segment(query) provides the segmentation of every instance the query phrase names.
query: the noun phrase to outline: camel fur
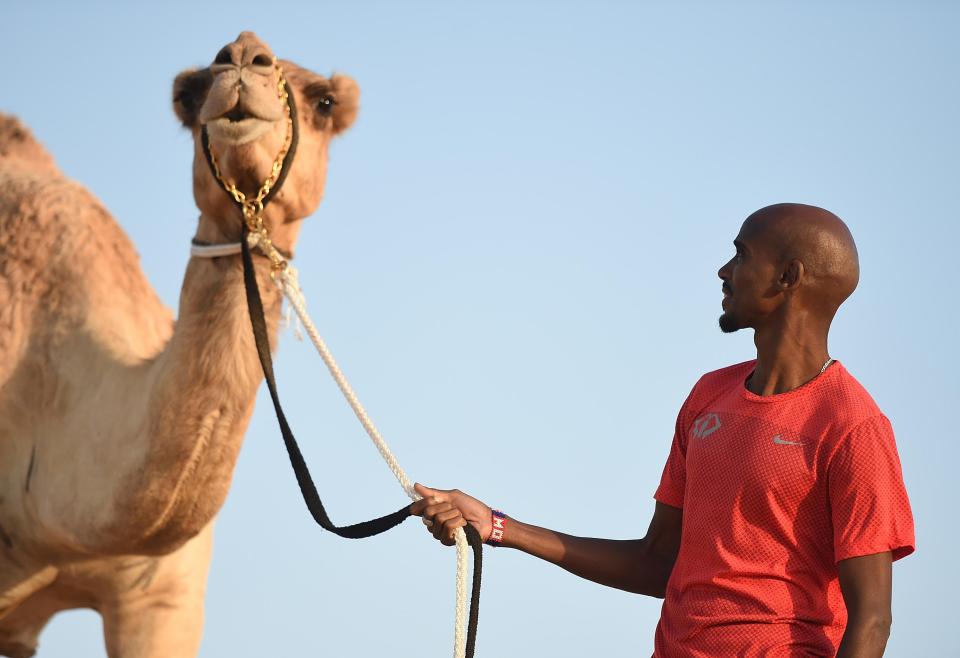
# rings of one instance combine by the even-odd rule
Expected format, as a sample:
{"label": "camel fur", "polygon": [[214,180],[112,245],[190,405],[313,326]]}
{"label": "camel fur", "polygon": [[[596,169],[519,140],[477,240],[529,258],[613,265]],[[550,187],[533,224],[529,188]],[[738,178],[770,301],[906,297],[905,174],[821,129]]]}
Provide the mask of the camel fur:
{"label": "camel fur", "polygon": [[[243,290],[240,256],[189,260],[175,320],[146,280],[131,241],[99,201],[78,183],[65,179],[47,153],[18,120],[0,114],[0,656],[26,658],[35,654],[40,631],[58,610],[91,607],[101,614],[109,658],[188,658],[197,654],[202,631],[203,599],[210,557],[213,519],[224,502],[262,375],[254,346]],[[182,72],[173,83],[173,110],[194,138],[193,193],[201,214],[194,238],[209,244],[239,241],[242,215],[210,173],[200,146],[200,129],[206,125],[224,177],[252,195],[267,176],[285,138],[286,118],[277,91],[272,51],[255,35],[246,31],[220,51],[210,67]],[[355,83],[344,75],[325,78],[284,60],[282,66],[298,107],[299,145],[286,181],[264,214],[275,245],[292,253],[303,218],[316,211],[324,190],[329,140],[349,127],[357,114],[359,92]],[[269,261],[255,258],[272,343],[275,347],[281,300],[269,277]]]}

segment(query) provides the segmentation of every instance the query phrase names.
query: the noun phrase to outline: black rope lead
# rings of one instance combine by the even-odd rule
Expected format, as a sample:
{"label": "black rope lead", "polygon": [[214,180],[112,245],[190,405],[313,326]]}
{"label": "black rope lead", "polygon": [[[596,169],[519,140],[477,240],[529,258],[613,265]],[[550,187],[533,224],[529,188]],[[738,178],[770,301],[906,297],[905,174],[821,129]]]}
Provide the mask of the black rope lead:
{"label": "black rope lead", "polygon": [[467,633],[465,648],[465,658],[473,658],[475,650],[478,625],[479,605],[482,569],[483,543],[478,531],[468,523],[463,527],[469,545],[471,546],[474,558]]}
{"label": "black rope lead", "polygon": [[[410,516],[410,505],[378,518],[346,526],[337,526],[329,518],[299,447],[287,421],[280,402],[275,380],[264,313],[251,252],[247,239],[248,229],[246,222],[242,221],[241,247],[246,298],[257,351],[288,455],[303,498],[310,513],[319,526],[341,537],[353,539],[364,538],[380,534],[400,524]],[[467,540],[473,551],[473,573],[465,652],[466,658],[473,658],[476,644],[482,569],[482,541],[477,530],[468,523],[464,528]],[[264,207],[273,198],[285,180],[291,165],[298,141],[298,124],[293,92],[287,82],[287,92],[293,127],[290,147],[284,159],[281,172],[274,186],[263,199]],[[212,174],[216,177],[210,150],[208,134],[205,125],[201,131],[202,148]]]}
{"label": "black rope lead", "polygon": [[[400,524],[410,516],[410,504],[393,513],[371,520],[347,526],[336,526],[329,518],[295,438],[288,424],[280,403],[275,381],[262,303],[259,292],[251,253],[247,240],[248,230],[244,222],[241,242],[244,282],[249,311],[258,354],[290,461],[306,505],[317,524],[338,536],[351,539],[364,538],[380,534]],[[468,523],[464,528],[467,540],[473,552],[473,570],[465,654],[467,658],[473,658],[475,652],[482,570],[482,540],[477,530]]]}
{"label": "black rope lead", "polygon": [[317,523],[324,529],[345,538],[364,538],[382,533],[401,523],[410,516],[410,504],[395,512],[376,519],[352,525],[340,527],[335,525],[328,516],[298,445],[286,419],[280,403],[275,381],[263,309],[250,250],[247,240],[247,228],[244,224],[241,242],[244,282],[257,351],[285,445],[298,483],[309,511]]}

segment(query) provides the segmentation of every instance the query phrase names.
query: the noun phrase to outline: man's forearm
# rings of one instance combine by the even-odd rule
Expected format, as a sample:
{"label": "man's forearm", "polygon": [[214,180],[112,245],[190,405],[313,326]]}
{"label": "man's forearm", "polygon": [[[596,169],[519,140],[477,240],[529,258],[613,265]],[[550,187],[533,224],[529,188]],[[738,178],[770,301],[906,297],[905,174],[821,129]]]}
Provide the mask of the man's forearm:
{"label": "man's forearm", "polygon": [[878,617],[872,617],[865,619],[849,619],[836,658],[881,658],[884,653],[890,630],[890,618]]}
{"label": "man's forearm", "polygon": [[627,540],[614,540],[576,537],[510,519],[502,545],[520,550],[555,564],[576,575],[600,584],[636,593],[662,598],[675,560],[658,553],[647,539]]}
{"label": "man's forearm", "polygon": [[838,563],[839,579],[848,615],[847,626],[836,658],[880,658],[884,652],[891,626],[892,567],[892,554],[888,551],[846,559]]}
{"label": "man's forearm", "polygon": [[467,523],[473,525],[484,539],[517,549],[557,565],[576,575],[600,584],[636,593],[662,598],[679,550],[682,528],[683,509],[656,502],[653,517],[645,537],[637,540],[613,540],[576,537],[521,522],[513,518],[506,518],[480,501],[458,490],[436,490],[417,483],[414,490],[424,498],[411,504],[410,513],[422,517],[432,535],[446,545],[454,545],[456,531]]}

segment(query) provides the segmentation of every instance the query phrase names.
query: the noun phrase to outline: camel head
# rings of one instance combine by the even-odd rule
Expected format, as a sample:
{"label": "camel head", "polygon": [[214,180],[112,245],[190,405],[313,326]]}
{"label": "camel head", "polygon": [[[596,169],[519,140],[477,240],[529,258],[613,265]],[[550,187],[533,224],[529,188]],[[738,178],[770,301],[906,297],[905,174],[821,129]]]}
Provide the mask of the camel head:
{"label": "camel head", "polygon": [[201,131],[205,127],[223,179],[232,183],[251,199],[268,177],[287,137],[287,111],[278,91],[278,73],[275,62],[279,64],[295,102],[298,143],[284,183],[265,211],[266,224],[277,246],[290,248],[295,240],[300,220],[316,210],[322,197],[326,176],[328,146],[331,138],[349,128],[358,113],[359,89],[351,78],[339,74],[326,78],[285,60],[277,62],[269,46],[251,32],[242,32],[236,40],[223,46],[208,68],[183,71],[173,82],[173,108],[183,125],[192,131],[195,145],[193,172],[194,196],[204,218],[215,226],[200,229],[206,239],[236,241],[240,234],[240,211],[210,171],[202,146]]}

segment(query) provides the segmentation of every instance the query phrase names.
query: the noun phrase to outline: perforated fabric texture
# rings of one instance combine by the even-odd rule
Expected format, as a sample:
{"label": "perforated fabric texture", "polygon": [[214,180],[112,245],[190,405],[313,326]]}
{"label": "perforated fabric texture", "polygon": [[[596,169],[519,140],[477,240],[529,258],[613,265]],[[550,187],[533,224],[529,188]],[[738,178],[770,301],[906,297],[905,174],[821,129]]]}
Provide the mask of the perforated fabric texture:
{"label": "perforated fabric texture", "polygon": [[895,560],[914,552],[914,523],[891,425],[866,391],[838,361],[801,387],[780,395],[756,396],[743,385],[756,365],[753,360],[703,375],[680,410],[670,452],[655,499],[684,510],[680,552],[669,582],[655,641],[656,658],[737,656],[742,657],[834,656],[846,625],[846,610],[838,582],[837,561],[891,550]]}

